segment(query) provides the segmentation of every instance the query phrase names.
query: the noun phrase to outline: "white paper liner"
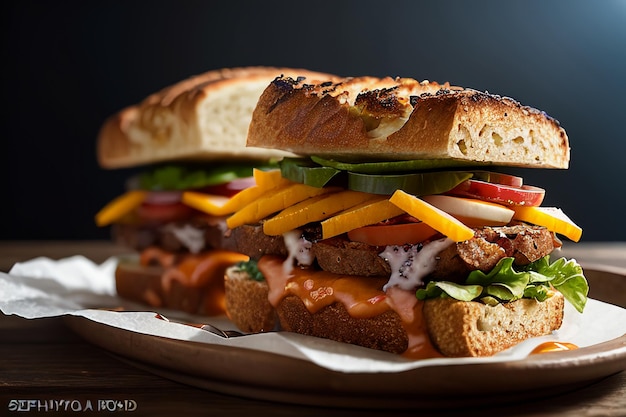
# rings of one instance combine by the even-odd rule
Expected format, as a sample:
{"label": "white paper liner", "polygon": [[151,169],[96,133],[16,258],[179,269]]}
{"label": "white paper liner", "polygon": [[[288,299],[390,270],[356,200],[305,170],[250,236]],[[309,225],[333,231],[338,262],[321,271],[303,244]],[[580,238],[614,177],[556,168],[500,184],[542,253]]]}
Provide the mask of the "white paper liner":
{"label": "white paper liner", "polygon": [[[234,325],[225,317],[206,317],[188,316],[178,312],[158,309],[158,313],[173,321],[158,320],[155,310],[120,299],[115,293],[114,272],[118,259],[112,258],[99,265],[81,256],[75,256],[57,261],[46,258],[38,258],[22,263],[15,264],[9,273],[0,273],[0,310],[7,315],[16,315],[29,319],[70,315],[81,316],[96,322],[139,333],[181,340],[240,347],[275,353],[310,361],[321,367],[340,372],[398,372],[428,366],[523,360],[538,345],[546,341],[558,341],[574,343],[581,348],[608,341],[626,334],[626,309],[590,299],[583,314],[578,313],[570,304],[566,302],[564,323],[560,329],[551,335],[530,339],[492,357],[484,358],[441,358],[411,361],[400,356],[318,338],[283,332],[261,334],[225,339],[198,328],[180,323],[211,323],[223,329],[235,329]],[[122,312],[105,310],[120,307],[136,310]]]}

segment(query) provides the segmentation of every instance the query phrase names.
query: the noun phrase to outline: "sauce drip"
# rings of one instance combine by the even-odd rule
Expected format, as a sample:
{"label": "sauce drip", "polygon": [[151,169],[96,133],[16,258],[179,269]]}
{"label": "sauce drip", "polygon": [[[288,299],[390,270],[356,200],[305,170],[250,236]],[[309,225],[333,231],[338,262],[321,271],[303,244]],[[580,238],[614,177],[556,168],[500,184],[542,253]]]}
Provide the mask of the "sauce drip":
{"label": "sauce drip", "polygon": [[[249,260],[247,256],[234,252],[223,250],[213,250],[177,258],[172,253],[156,248],[149,248],[141,253],[140,262],[144,267],[155,263],[165,269],[161,277],[161,288],[166,295],[172,291],[173,282],[176,281],[185,287],[199,289],[201,296],[202,313],[209,315],[221,314],[225,312],[225,293],[223,277],[226,269],[237,262]],[[154,306],[161,306],[165,304],[153,291],[151,294],[145,294],[145,298]]]}
{"label": "sauce drip", "polygon": [[574,344],[566,342],[546,342],[539,345],[534,349],[532,350],[530,354],[537,354],[553,352],[562,351],[567,351],[574,350],[578,349],[578,346]]}
{"label": "sauce drip", "polygon": [[349,315],[357,319],[374,317],[390,310],[395,311],[401,319],[409,340],[408,348],[402,355],[411,359],[422,359],[442,356],[433,346],[428,335],[422,315],[423,302],[419,301],[413,292],[394,287],[384,292],[382,288],[387,279],[336,274],[318,270],[293,268],[289,273],[283,269],[283,259],[276,256],[264,256],[258,262],[259,269],[266,278],[269,288],[269,302],[276,308],[284,297],[291,295],[299,297],[309,312],[313,314],[323,308],[336,302],[342,303]]}

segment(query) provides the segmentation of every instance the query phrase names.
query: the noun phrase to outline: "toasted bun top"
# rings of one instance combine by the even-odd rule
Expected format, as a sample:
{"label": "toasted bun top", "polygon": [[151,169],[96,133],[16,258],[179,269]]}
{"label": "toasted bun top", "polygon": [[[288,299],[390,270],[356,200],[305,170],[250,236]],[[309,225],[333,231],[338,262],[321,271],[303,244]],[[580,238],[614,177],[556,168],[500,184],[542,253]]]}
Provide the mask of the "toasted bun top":
{"label": "toasted bun top", "polygon": [[225,158],[236,160],[267,160],[288,154],[277,150],[246,147],[246,136],[253,109],[266,86],[278,76],[303,77],[308,81],[336,79],[333,75],[300,69],[264,67],[244,67],[210,71],[181,81],[147,97],[141,103],[125,108],[105,121],[99,133],[97,141],[97,155],[100,165],[105,168],[119,168],[180,159],[197,160],[221,160]]}
{"label": "toasted bun top", "polygon": [[523,105],[512,99],[470,89],[406,78],[389,78],[361,77],[315,84],[286,77],[281,77],[271,82],[262,95],[254,112],[247,139],[248,146],[278,149],[303,155],[314,155],[346,161],[433,159],[452,159],[511,166],[553,168],[568,168],[570,151],[567,134],[557,121],[540,111]]}

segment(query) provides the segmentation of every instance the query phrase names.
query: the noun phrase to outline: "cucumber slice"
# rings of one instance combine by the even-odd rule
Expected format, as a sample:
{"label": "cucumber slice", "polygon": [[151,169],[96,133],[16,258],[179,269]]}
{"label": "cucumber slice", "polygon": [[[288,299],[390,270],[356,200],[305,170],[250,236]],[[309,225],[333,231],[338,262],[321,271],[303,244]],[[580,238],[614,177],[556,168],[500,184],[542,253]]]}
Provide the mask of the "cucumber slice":
{"label": "cucumber slice", "polygon": [[320,166],[313,162],[307,159],[285,158],[278,163],[282,174],[282,176],[294,182],[300,183],[319,188],[323,187],[329,183],[331,179],[332,179],[342,171],[331,167]]}
{"label": "cucumber slice", "polygon": [[342,162],[326,159],[316,156],[310,156],[311,160],[322,166],[329,167],[344,171],[373,174],[400,172],[418,171],[448,168],[454,168],[473,167],[490,165],[489,163],[485,163],[470,161],[443,159],[435,159],[396,161],[353,163]]}
{"label": "cucumber slice", "polygon": [[454,188],[462,182],[472,177],[472,172],[456,171],[444,171],[440,172],[434,172],[388,175],[374,175],[348,172],[348,188],[352,190],[375,194],[387,195],[391,195],[397,190],[402,190],[410,194],[417,196],[439,194],[450,190]]}

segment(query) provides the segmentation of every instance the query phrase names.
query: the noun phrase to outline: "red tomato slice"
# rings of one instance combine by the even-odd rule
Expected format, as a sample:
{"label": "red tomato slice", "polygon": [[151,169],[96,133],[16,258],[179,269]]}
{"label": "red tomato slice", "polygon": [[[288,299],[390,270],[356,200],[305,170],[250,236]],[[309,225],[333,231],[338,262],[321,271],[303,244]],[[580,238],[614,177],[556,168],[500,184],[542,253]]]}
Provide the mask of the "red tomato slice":
{"label": "red tomato slice", "polygon": [[[174,221],[183,220],[190,217],[196,210],[181,202],[182,191],[150,191],[147,195],[144,202],[137,208],[136,213],[139,221],[165,223]],[[216,195],[231,197],[242,190],[255,185],[255,181],[253,177],[246,177],[233,180],[227,183],[203,188],[201,191]]]}
{"label": "red tomato slice", "polygon": [[520,187],[511,186],[470,179],[465,181],[446,193],[452,195],[475,198],[481,200],[509,206],[540,206],[545,196],[545,190],[541,188],[532,186],[524,185]]}
{"label": "red tomato slice", "polygon": [[475,171],[473,179],[483,181],[491,183],[506,185],[514,187],[522,187],[523,183],[523,177],[514,176],[509,174],[487,171]]}
{"label": "red tomato slice", "polygon": [[386,225],[376,225],[363,227],[352,230],[347,233],[349,239],[353,241],[360,242],[375,246],[400,245],[412,243],[412,244],[422,242],[439,233],[434,229],[422,221],[416,223],[410,223]]}
{"label": "red tomato slice", "polygon": [[178,202],[177,203],[165,204],[156,204],[142,203],[137,209],[137,213],[140,219],[146,221],[152,221],[165,223],[180,220],[187,218],[193,214],[195,210],[182,203]]}

